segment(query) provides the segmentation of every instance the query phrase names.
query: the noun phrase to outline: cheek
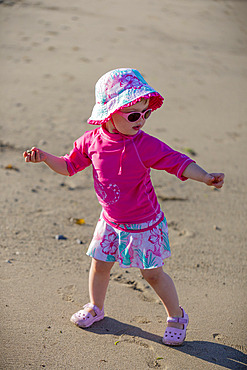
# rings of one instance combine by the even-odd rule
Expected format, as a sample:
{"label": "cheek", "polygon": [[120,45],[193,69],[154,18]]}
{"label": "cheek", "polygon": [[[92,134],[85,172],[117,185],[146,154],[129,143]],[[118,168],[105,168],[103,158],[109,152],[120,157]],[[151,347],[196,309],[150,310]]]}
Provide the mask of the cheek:
{"label": "cheek", "polygon": [[116,126],[127,127],[128,125],[128,123],[124,118],[117,114],[115,114],[111,117],[113,117],[114,122]]}

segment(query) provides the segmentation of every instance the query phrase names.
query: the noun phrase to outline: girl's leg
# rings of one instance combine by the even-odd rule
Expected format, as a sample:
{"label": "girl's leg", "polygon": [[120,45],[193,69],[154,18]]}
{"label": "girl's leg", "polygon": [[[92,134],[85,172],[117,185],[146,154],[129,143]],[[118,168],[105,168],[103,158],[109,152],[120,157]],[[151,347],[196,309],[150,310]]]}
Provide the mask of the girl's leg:
{"label": "girl's leg", "polygon": [[[167,312],[167,315],[173,317],[182,317],[182,312],[179,306],[179,302],[178,297],[175,286],[172,279],[163,271],[162,266],[158,268],[150,269],[141,269],[141,272],[146,281],[148,282],[155,291],[161,300]],[[182,324],[172,323],[168,323],[168,326],[172,326],[180,329],[184,328]]]}
{"label": "girl's leg", "polygon": [[[89,288],[90,302],[95,305],[101,310],[103,309],[104,303],[106,293],[110,277],[110,272],[115,262],[106,262],[98,260],[92,258],[92,261],[89,276]],[[95,317],[95,312],[91,309],[87,310]]]}

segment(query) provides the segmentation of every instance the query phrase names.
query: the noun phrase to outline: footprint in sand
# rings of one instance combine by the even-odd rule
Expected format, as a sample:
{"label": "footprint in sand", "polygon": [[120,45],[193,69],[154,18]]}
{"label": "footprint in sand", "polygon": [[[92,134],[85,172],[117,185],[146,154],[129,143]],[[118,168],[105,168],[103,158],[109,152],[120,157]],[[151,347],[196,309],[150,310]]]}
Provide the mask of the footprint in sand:
{"label": "footprint in sand", "polygon": [[133,279],[129,279],[129,278],[123,276],[123,274],[112,274],[112,276],[113,280],[123,284],[125,284],[132,288],[133,290],[137,290],[138,291],[143,292],[145,288],[142,284]]}
{"label": "footprint in sand", "polygon": [[184,236],[189,238],[193,238],[195,237],[195,233],[187,230],[184,230],[180,231],[178,235],[180,236]]}
{"label": "footprint in sand", "polygon": [[75,290],[75,285],[69,285],[58,289],[57,292],[60,296],[61,295],[62,300],[69,302],[74,302],[74,298],[73,297]]}
{"label": "footprint in sand", "polygon": [[132,344],[138,345],[138,346],[152,350],[153,350],[153,346],[147,343],[146,343],[138,337],[134,336],[130,336],[127,334],[122,334],[119,341],[120,343],[122,342],[126,342]]}
{"label": "footprint in sand", "polygon": [[127,285],[132,289],[140,293],[139,297],[143,300],[149,302],[158,302],[160,301],[147,290],[149,290],[149,286],[147,285],[142,284],[142,283],[137,281],[134,279],[130,279],[126,277],[123,276],[123,274],[112,273],[111,276],[113,280],[119,283]]}
{"label": "footprint in sand", "polygon": [[157,355],[155,354],[154,347],[148,343],[138,337],[134,336],[130,336],[126,334],[122,334],[118,342],[120,345],[126,343],[130,345],[137,345],[142,351],[147,367],[148,368],[153,368],[160,367],[160,366],[157,360]]}
{"label": "footprint in sand", "polygon": [[136,316],[131,320],[129,321],[131,322],[135,322],[139,324],[147,324],[151,322],[151,321],[146,318],[147,317],[141,316]]}

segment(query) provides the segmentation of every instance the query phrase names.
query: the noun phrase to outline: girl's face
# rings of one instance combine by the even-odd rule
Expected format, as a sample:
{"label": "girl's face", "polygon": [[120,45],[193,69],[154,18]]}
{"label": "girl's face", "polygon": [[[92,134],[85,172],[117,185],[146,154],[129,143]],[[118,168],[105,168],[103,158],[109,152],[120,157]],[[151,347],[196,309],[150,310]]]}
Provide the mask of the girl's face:
{"label": "girl's face", "polygon": [[[116,133],[116,130],[125,135],[129,135],[132,136],[136,134],[144,125],[146,121],[144,117],[140,117],[137,121],[133,122],[129,122],[127,118],[124,117],[117,113],[112,114],[112,119],[114,123],[114,126],[110,119],[106,124],[106,128],[108,132],[112,133]],[[139,112],[142,113],[148,108],[149,104],[149,99],[142,99],[142,100],[133,105],[129,107],[124,108],[120,111],[123,113]]]}

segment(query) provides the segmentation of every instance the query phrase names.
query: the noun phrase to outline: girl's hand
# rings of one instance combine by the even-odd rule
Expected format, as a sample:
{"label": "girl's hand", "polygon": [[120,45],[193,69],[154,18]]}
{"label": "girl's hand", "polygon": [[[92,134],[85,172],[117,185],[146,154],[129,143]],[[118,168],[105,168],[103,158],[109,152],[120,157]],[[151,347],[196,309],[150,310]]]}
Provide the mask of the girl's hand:
{"label": "girl's hand", "polygon": [[203,182],[209,186],[213,186],[217,188],[221,188],[223,186],[224,182],[224,174],[222,173],[209,173],[200,167],[195,163],[190,163],[185,169],[183,172],[183,176],[197,181]]}
{"label": "girl's hand", "polygon": [[30,150],[25,151],[23,154],[23,156],[25,160],[25,162],[30,162],[37,163],[45,161],[47,158],[47,153],[35,147],[31,147],[33,148]]}
{"label": "girl's hand", "polygon": [[217,188],[221,188],[222,187],[224,183],[224,179],[225,175],[222,173],[210,173],[212,174],[207,173],[205,176],[204,181],[204,183],[208,185],[209,186],[213,186]]}
{"label": "girl's hand", "polygon": [[30,162],[35,163],[43,162],[47,165],[54,171],[60,174],[67,176],[71,175],[70,174],[67,168],[66,160],[62,157],[58,157],[44,151],[35,147],[34,147],[30,150],[28,150],[23,153],[23,156],[26,162]]}

